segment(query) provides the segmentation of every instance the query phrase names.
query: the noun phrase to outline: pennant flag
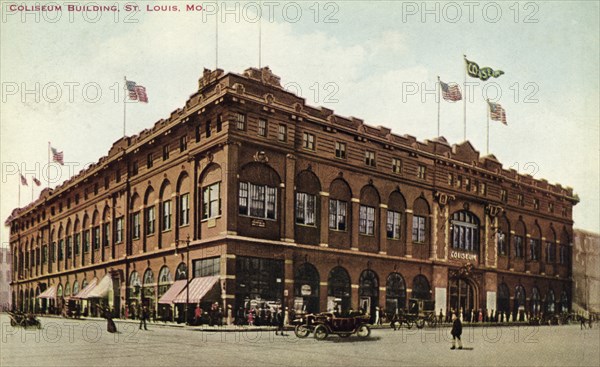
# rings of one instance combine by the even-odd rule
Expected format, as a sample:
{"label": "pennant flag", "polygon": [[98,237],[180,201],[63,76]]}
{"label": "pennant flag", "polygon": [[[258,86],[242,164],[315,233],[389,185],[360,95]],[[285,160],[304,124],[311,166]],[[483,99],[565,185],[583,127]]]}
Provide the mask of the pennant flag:
{"label": "pennant flag", "polygon": [[486,67],[480,68],[478,64],[465,58],[467,72],[470,77],[477,78],[481,80],[485,81],[491,77],[498,78],[505,73],[501,70],[494,70],[490,67]]}
{"label": "pennant flag", "polygon": [[458,85],[454,84],[454,83],[450,85],[440,81],[442,92],[443,99],[449,101],[457,101],[462,100],[462,96],[459,88]]}
{"label": "pennant flag", "polygon": [[25,177],[21,174],[20,176],[21,182],[22,185],[27,186],[28,186],[28,183]]}
{"label": "pennant flag", "polygon": [[136,84],[136,82],[132,81],[126,81],[126,86],[129,93],[129,99],[132,100],[139,100],[139,101],[144,103],[148,103],[148,99],[145,87]]}
{"label": "pennant flag", "polygon": [[50,147],[52,154],[52,160],[62,165],[64,165],[64,157],[63,152],[59,152],[56,148]]}
{"label": "pennant flag", "polygon": [[504,109],[500,104],[487,101],[490,107],[490,116],[492,120],[499,121],[503,123],[503,124],[507,126],[506,113]]}
{"label": "pennant flag", "polygon": [[41,182],[35,177],[33,177],[32,181],[33,179],[33,181],[37,186],[41,186]]}

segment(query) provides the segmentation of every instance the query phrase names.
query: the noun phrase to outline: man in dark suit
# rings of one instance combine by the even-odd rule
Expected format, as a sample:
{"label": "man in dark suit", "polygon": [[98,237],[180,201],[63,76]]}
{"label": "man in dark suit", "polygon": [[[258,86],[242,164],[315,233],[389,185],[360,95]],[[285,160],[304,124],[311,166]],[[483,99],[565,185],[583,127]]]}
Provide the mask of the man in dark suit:
{"label": "man in dark suit", "polygon": [[451,348],[452,350],[456,349],[455,342],[456,344],[456,339],[458,339],[458,349],[463,349],[461,338],[462,330],[462,324],[460,320],[460,318],[458,318],[456,314],[452,314],[453,325],[451,330],[451,334],[453,338],[452,342],[452,346]]}
{"label": "man in dark suit", "polygon": [[142,329],[142,325],[144,326],[144,330],[148,330],[147,328],[147,324],[146,322],[149,317],[149,312],[147,306],[143,306],[143,307],[140,313],[140,322],[139,327],[140,331]]}

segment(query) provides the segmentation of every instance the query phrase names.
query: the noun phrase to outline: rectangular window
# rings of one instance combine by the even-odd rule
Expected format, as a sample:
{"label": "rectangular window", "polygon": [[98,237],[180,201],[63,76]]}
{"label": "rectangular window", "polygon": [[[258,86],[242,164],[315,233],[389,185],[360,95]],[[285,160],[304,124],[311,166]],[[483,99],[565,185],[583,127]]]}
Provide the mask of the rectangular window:
{"label": "rectangular window", "polygon": [[468,178],[465,178],[465,190],[467,191],[471,191],[471,182],[470,178],[466,177]]}
{"label": "rectangular window", "polygon": [[506,234],[501,231],[500,230],[497,234],[497,236],[498,254],[504,256],[507,254],[506,241]]}
{"label": "rectangular window", "polygon": [[[71,258],[72,254],[72,237],[70,236],[66,238],[66,258],[69,259]],[[33,254],[33,250],[31,253],[31,261],[33,262],[34,259]]]}
{"label": "rectangular window", "polygon": [[457,177],[456,184],[455,182],[456,187],[460,189],[461,187],[462,189],[462,175],[458,175]]}
{"label": "rectangular window", "polygon": [[202,210],[202,219],[207,219],[216,217],[221,215],[220,200],[220,182],[204,187],[202,198],[203,205]]}
{"label": "rectangular window", "polygon": [[188,225],[189,223],[189,195],[187,192],[186,194],[182,194],[180,197],[180,221],[179,225],[181,226]]}
{"label": "rectangular window", "polygon": [[548,212],[553,213],[554,213],[554,203],[550,202],[548,205]]}
{"label": "rectangular window", "polygon": [[401,213],[393,211],[387,210],[387,224],[386,228],[387,232],[387,238],[394,239],[400,239],[401,233]]}
{"label": "rectangular window", "polygon": [[220,257],[216,257],[214,258],[195,260],[193,263],[193,273],[195,278],[211,276],[220,276]]}
{"label": "rectangular window", "polygon": [[181,137],[180,138],[179,144],[180,148],[180,152],[185,152],[183,151],[187,150],[187,135],[185,135]]}
{"label": "rectangular window", "polygon": [[211,122],[209,119],[206,123],[205,128],[205,134],[206,138],[209,138],[211,135]]}
{"label": "rectangular window", "polygon": [[88,253],[90,248],[90,230],[85,230],[83,233],[83,253]]}
{"label": "rectangular window", "polygon": [[487,194],[487,187],[486,183],[482,182],[479,185],[479,194],[482,196],[486,196]]}
{"label": "rectangular window", "polygon": [[147,168],[152,168],[153,166],[153,157],[152,153],[149,153],[147,156]]}
{"label": "rectangular window", "polygon": [[139,170],[138,163],[137,161],[133,161],[132,163],[131,174],[133,176],[137,175]]}
{"label": "rectangular window", "polygon": [[395,158],[393,158],[392,161],[392,172],[397,174],[401,174],[402,172],[402,160]]}
{"label": "rectangular window", "polygon": [[116,243],[122,243],[123,241],[124,220],[124,219],[125,218],[121,217],[116,219],[116,223],[115,238]]}
{"label": "rectangular window", "polygon": [[347,227],[346,223],[347,211],[347,202],[333,199],[330,199],[329,204],[329,228],[334,230],[345,231]]}
{"label": "rectangular window", "polygon": [[515,250],[515,257],[518,258],[522,258],[524,257],[523,238],[522,236],[514,236]]}
{"label": "rectangular window", "polygon": [[58,260],[61,261],[64,259],[64,244],[63,240],[59,240],[58,245]]}
{"label": "rectangular window", "polygon": [[[107,176],[105,176],[104,179],[104,189],[107,190],[109,189],[110,178]],[[59,211],[62,211],[62,203],[59,209]]]}
{"label": "rectangular window", "polygon": [[517,197],[518,205],[523,206],[524,206],[524,198],[522,194],[518,194]]}
{"label": "rectangular window", "polygon": [[412,241],[416,243],[424,243],[426,240],[426,224],[425,217],[415,215],[413,216],[412,233]]}
{"label": "rectangular window", "polygon": [[259,119],[258,122],[258,135],[264,137],[268,136],[267,135],[267,121],[264,119]]}
{"label": "rectangular window", "polygon": [[244,114],[240,113],[235,113],[234,115],[234,119],[235,125],[238,130],[245,130],[246,128],[246,117]]}
{"label": "rectangular window", "polygon": [[106,247],[110,245],[110,223],[104,223],[103,226],[103,242],[102,240],[103,246],[105,246]]}
{"label": "rectangular window", "polygon": [[115,180],[118,184],[121,180],[121,173],[120,169],[117,169],[115,172]]}
{"label": "rectangular window", "polygon": [[74,236],[74,253],[76,256],[79,255],[81,242],[81,234],[79,233],[75,233]]}
{"label": "rectangular window", "polygon": [[565,246],[560,245],[560,264],[563,265],[567,265],[568,263],[568,248]]}
{"label": "rectangular window", "polygon": [[375,156],[375,152],[366,150],[368,151],[365,151],[365,164],[368,166],[376,167]]}
{"label": "rectangular window", "polygon": [[540,249],[541,245],[539,239],[530,239],[530,259],[536,261],[540,260],[540,256],[541,252]]}
{"label": "rectangular window", "polygon": [[448,176],[448,185],[452,187],[454,184],[454,175],[451,173],[449,173]]}
{"label": "rectangular window", "polygon": [[304,132],[303,135],[303,148],[311,150],[315,150],[315,139],[314,135],[306,132]]}
{"label": "rectangular window", "polygon": [[304,193],[296,193],[296,223],[298,224],[309,225],[314,226],[316,222],[316,199],[315,195]]}
{"label": "rectangular window", "polygon": [[426,167],[424,165],[420,165],[418,166],[417,177],[420,179],[426,179]]}
{"label": "rectangular window", "polygon": [[374,235],[375,231],[375,208],[369,206],[361,205],[359,209],[359,233],[365,235]]}
{"label": "rectangular window", "polygon": [[162,203],[162,229],[163,231],[167,231],[171,229],[171,221],[172,217],[171,206],[171,200],[167,200]]}
{"label": "rectangular window", "polygon": [[45,264],[47,263],[48,257],[48,250],[47,245],[44,245],[42,249],[42,263]]}
{"label": "rectangular window", "polygon": [[506,189],[501,189],[500,195],[501,197],[501,201],[505,203],[508,201],[508,194]]}
{"label": "rectangular window", "polygon": [[222,116],[220,113],[217,117],[216,122],[216,129],[217,133],[222,131]]}
{"label": "rectangular window", "polygon": [[131,217],[132,223],[132,238],[135,239],[139,239],[140,237],[140,212],[137,212],[132,214],[132,219]]}
{"label": "rectangular window", "polygon": [[335,157],[338,158],[342,159],[346,159],[346,143],[338,142],[336,142],[335,145]]}
{"label": "rectangular window", "polygon": [[201,125],[200,122],[197,126],[196,124],[195,133],[195,140],[196,142],[200,142],[201,138]]}
{"label": "rectangular window", "polygon": [[286,142],[287,140],[287,125],[283,124],[280,124],[278,128],[278,140],[281,142]]}
{"label": "rectangular window", "polygon": [[561,213],[562,217],[567,217],[567,209],[566,207],[562,207],[561,209]]}
{"label": "rectangular window", "polygon": [[554,243],[550,242],[546,242],[546,262],[549,263],[554,263],[555,261],[555,252]]}
{"label": "rectangular window", "polygon": [[95,250],[99,249],[100,245],[100,228],[101,227],[97,226],[92,229],[92,242],[93,250]]}
{"label": "rectangular window", "polygon": [[170,149],[169,145],[164,145],[163,148],[163,161],[165,161],[169,159],[170,153]]}
{"label": "rectangular window", "polygon": [[539,199],[535,198],[533,200],[533,206],[535,210],[539,210]]}
{"label": "rectangular window", "polygon": [[155,233],[155,226],[156,222],[155,213],[155,208],[156,207],[152,206],[146,209],[146,233],[147,235],[151,235]]}
{"label": "rectangular window", "polygon": [[245,182],[240,182],[239,196],[238,206],[239,204],[239,214],[258,218],[275,219],[276,217],[276,197],[277,195],[276,188],[263,185],[256,185]]}

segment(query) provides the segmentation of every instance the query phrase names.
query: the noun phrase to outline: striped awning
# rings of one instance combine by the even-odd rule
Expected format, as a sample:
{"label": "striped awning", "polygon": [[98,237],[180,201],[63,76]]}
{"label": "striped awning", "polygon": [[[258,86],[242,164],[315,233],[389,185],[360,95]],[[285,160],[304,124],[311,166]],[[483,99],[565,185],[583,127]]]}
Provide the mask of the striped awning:
{"label": "striped awning", "polygon": [[87,294],[87,298],[107,298],[109,292],[113,286],[112,278],[110,274],[106,274],[98,284]]}
{"label": "striped awning", "polygon": [[91,292],[96,286],[97,282],[97,278],[94,278],[85,288],[80,291],[75,295],[70,298],[75,299],[85,299],[89,298],[88,296]]}
{"label": "striped awning", "polygon": [[52,286],[48,288],[43,292],[37,296],[37,298],[52,299],[56,299],[57,292],[57,288],[56,286]]}
{"label": "striped awning", "polygon": [[206,277],[201,277],[192,279],[189,283],[189,295],[185,288],[176,296],[172,303],[199,303],[202,299],[215,285],[219,283],[219,276],[210,276]]}
{"label": "striped awning", "polygon": [[176,280],[171,286],[161,297],[158,302],[160,304],[169,304],[173,303],[173,301],[180,293],[186,286],[187,280]]}

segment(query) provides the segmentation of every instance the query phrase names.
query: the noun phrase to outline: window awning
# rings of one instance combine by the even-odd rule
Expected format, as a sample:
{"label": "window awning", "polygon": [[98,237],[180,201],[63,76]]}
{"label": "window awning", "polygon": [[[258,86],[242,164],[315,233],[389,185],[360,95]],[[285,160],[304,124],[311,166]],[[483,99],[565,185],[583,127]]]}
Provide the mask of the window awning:
{"label": "window awning", "polygon": [[95,288],[97,283],[97,279],[95,278],[83,289],[76,294],[77,295],[72,296],[72,299],[87,299],[90,292]]}
{"label": "window awning", "polygon": [[205,277],[195,278],[190,281],[189,286],[189,294],[184,288],[173,301],[173,303],[199,303],[202,299],[219,281],[219,276],[211,276]]}
{"label": "window awning", "polygon": [[43,292],[37,296],[37,298],[52,299],[56,299],[57,292],[57,288],[56,286],[52,286],[48,288]]}
{"label": "window awning", "polygon": [[171,286],[161,297],[158,302],[160,304],[169,304],[173,303],[173,301],[180,293],[186,286],[187,280],[176,280]]}
{"label": "window awning", "polygon": [[87,294],[87,298],[107,298],[109,292],[113,286],[112,278],[110,274],[106,274],[98,284]]}

